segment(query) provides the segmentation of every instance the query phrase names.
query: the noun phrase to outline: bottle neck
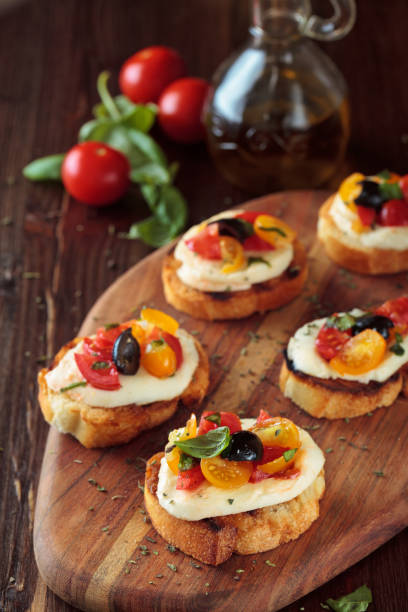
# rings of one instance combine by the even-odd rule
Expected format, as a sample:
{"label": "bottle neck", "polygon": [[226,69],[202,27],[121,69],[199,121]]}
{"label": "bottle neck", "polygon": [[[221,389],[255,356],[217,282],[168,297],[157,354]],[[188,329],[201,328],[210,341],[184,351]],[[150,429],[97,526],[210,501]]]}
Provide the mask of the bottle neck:
{"label": "bottle neck", "polygon": [[261,36],[272,42],[281,43],[291,42],[301,37],[306,23],[310,15],[310,5],[309,0],[252,0],[252,5],[253,25],[251,28],[251,33],[256,36]]}

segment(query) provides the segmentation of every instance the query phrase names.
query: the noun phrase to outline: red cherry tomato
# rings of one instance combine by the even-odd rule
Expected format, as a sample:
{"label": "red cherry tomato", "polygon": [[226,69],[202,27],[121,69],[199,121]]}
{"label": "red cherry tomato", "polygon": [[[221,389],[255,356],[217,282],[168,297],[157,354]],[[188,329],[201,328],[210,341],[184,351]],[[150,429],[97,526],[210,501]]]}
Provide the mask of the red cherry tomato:
{"label": "red cherry tomato", "polygon": [[179,471],[177,478],[176,485],[176,489],[181,490],[191,490],[197,488],[205,479],[202,473],[200,465],[199,464],[189,469],[184,471]]}
{"label": "red cherry tomato", "polygon": [[102,348],[97,345],[93,339],[89,338],[84,338],[83,345],[83,350],[84,354],[89,355],[100,360],[105,361],[112,359],[112,349],[113,345],[110,347]]}
{"label": "red cherry tomato", "polygon": [[315,341],[316,350],[322,358],[328,361],[337,355],[343,346],[351,337],[351,332],[343,332],[333,327],[327,327],[325,324],[320,330]]}
{"label": "red cherry tomato", "polygon": [[107,205],[121,198],[127,190],[130,184],[129,174],[130,170],[130,165],[126,157],[120,152],[102,143],[89,141],[77,145],[70,149],[63,161],[61,172],[64,185],[69,194],[83,203],[95,206]]}
{"label": "red cherry tomato", "polygon": [[265,241],[256,234],[253,235],[245,239],[242,245],[245,251],[269,251],[274,250],[275,247],[269,243]]}
{"label": "red cherry tomato", "polygon": [[164,90],[159,99],[158,104],[159,108],[158,119],[161,126],[165,133],[172,139],[177,142],[186,143],[191,143],[203,140],[205,133],[204,125],[202,121],[202,117],[204,105],[209,89],[209,85],[205,80],[197,78],[184,78],[173,82]]}
{"label": "red cherry tomato", "polygon": [[376,216],[376,212],[374,208],[370,208],[363,206],[357,205],[357,211],[359,218],[361,222],[364,226],[370,226],[374,223]]}
{"label": "red cherry tomato", "polygon": [[289,447],[271,446],[264,446],[262,459],[258,461],[254,462],[254,470],[250,478],[250,482],[258,482],[271,477],[275,476],[276,472],[273,474],[269,474],[257,468],[259,467],[257,466],[271,462],[282,456],[285,451],[289,450]]}
{"label": "red cherry tomato", "polygon": [[186,67],[184,61],[178,52],[171,48],[163,46],[152,46],[141,50],[130,57],[123,65],[120,71],[119,78],[119,85],[122,93],[135,103],[157,102],[160,95],[167,85],[186,74]]}
{"label": "red cherry tomato", "polygon": [[[230,430],[230,435],[236,432],[242,430],[240,418],[235,414],[227,412],[205,411],[202,415],[200,421],[198,431],[198,435],[202,435],[206,433],[211,430],[215,429],[220,426],[228,426]],[[220,420],[219,426],[216,422],[208,420],[206,417],[219,414]]]}
{"label": "red cherry tomato", "polygon": [[183,362],[183,354],[181,344],[177,337],[165,331],[161,331],[161,335],[165,341],[174,352],[176,357],[176,369],[180,368]]}
{"label": "red cherry tomato", "polygon": [[85,380],[92,386],[99,389],[108,390],[115,390],[120,388],[120,384],[117,370],[115,365],[110,361],[106,361],[106,367],[94,369],[92,366],[99,361],[99,363],[103,363],[96,358],[90,355],[78,353],[74,353],[74,357],[78,368]]}
{"label": "red cherry tomato", "polygon": [[400,179],[399,184],[400,187],[403,193],[404,198],[408,203],[408,174],[406,174]]}
{"label": "red cherry tomato", "polygon": [[404,296],[393,300],[386,301],[383,305],[376,309],[375,313],[381,315],[385,316],[391,319],[397,328],[400,333],[405,333],[408,329],[408,298]]}
{"label": "red cherry tomato", "polygon": [[219,234],[218,233],[218,228],[216,224],[208,226],[191,238],[185,240],[186,246],[191,250],[206,259],[215,260],[219,260],[222,258]]}
{"label": "red cherry tomato", "polygon": [[408,202],[404,200],[400,199],[394,199],[387,202],[382,206],[380,214],[380,221],[381,225],[386,226],[404,226],[408,225]]}
{"label": "red cherry tomato", "polygon": [[266,411],[263,409],[261,409],[256,422],[257,425],[261,423],[266,420],[268,420],[273,417]]}

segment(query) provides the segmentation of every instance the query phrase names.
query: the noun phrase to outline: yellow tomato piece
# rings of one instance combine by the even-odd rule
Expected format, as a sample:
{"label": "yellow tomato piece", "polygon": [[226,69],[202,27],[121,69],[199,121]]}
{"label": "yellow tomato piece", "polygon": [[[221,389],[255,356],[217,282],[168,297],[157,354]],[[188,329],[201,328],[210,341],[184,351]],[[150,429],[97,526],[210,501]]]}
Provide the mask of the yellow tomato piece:
{"label": "yellow tomato piece", "polygon": [[339,353],[329,361],[330,366],[340,374],[358,375],[363,374],[375,368],[380,364],[384,357],[386,349],[386,341],[381,334],[371,329],[367,329],[348,340]]}
{"label": "yellow tomato piece", "polygon": [[274,460],[267,463],[259,465],[257,468],[266,473],[272,474],[284,471],[293,465],[296,456],[297,448],[295,448],[295,453],[292,458],[287,461],[283,455]]}
{"label": "yellow tomato piece", "polygon": [[142,346],[146,338],[146,330],[142,327],[140,325],[137,321],[132,321],[131,328],[132,332],[132,336],[137,340],[140,346]]}
{"label": "yellow tomato piece", "polygon": [[371,227],[363,224],[360,219],[359,217],[353,221],[351,226],[353,231],[357,233],[363,233],[371,230]]}
{"label": "yellow tomato piece", "polygon": [[[178,468],[180,457],[182,451],[178,447],[173,444],[173,442],[169,442],[170,450],[165,452],[166,460],[169,467],[172,472],[176,475],[178,474]],[[197,421],[196,416],[193,412],[187,422],[183,432],[177,436],[176,440],[184,440],[194,438],[197,436]]]}
{"label": "yellow tomato piece", "polygon": [[294,448],[299,448],[300,442],[299,432],[297,426],[290,420],[281,416],[268,419],[250,428],[252,432],[256,434],[261,440],[264,446],[274,446]]}
{"label": "yellow tomato piece", "polygon": [[259,215],[254,222],[254,232],[264,241],[276,247],[278,247],[294,241],[296,237],[296,232],[288,225],[280,219],[269,215]]}
{"label": "yellow tomato piece", "polygon": [[220,239],[220,243],[221,253],[224,265],[221,270],[224,274],[229,274],[241,269],[246,266],[246,258],[242,247],[238,240],[228,236],[222,236]]}
{"label": "yellow tomato piece", "polygon": [[153,376],[160,378],[166,378],[173,375],[176,370],[177,362],[175,352],[171,349],[169,345],[162,340],[154,340],[146,346],[141,358],[141,365]]}
{"label": "yellow tomato piece", "polygon": [[141,319],[156,326],[174,336],[179,326],[179,324],[174,318],[167,314],[159,310],[151,308],[144,308],[141,312]]}
{"label": "yellow tomato piece", "polygon": [[341,184],[338,192],[340,196],[345,203],[352,203],[357,198],[361,191],[361,185],[357,184],[365,179],[365,176],[361,173],[353,173],[344,180]]}
{"label": "yellow tomato piece", "polygon": [[253,464],[249,461],[231,461],[223,459],[220,455],[216,457],[201,459],[201,470],[206,480],[216,487],[224,489],[231,489],[240,487],[248,482],[253,470]]}

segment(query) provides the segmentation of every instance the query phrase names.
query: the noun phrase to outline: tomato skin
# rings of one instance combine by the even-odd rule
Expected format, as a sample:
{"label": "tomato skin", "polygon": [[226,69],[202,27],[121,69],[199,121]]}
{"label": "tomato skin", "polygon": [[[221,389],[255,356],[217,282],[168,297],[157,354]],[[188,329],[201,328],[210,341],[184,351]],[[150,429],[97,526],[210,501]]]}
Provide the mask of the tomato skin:
{"label": "tomato skin", "polygon": [[84,338],[83,343],[83,350],[84,354],[89,355],[100,360],[106,361],[112,359],[112,347],[103,348],[99,348],[95,343],[94,339],[88,338]]}
{"label": "tomato skin", "polygon": [[175,81],[168,85],[161,95],[158,102],[159,110],[158,117],[159,123],[164,132],[174,141],[182,143],[190,143],[197,142],[203,139],[205,135],[205,129],[202,119],[203,109],[210,87],[205,80],[197,78],[183,78]]}
{"label": "tomato skin", "polygon": [[274,246],[268,243],[255,234],[245,239],[242,245],[245,251],[269,251],[274,250]]}
{"label": "tomato skin", "polygon": [[183,362],[183,354],[181,344],[177,337],[163,330],[161,334],[164,340],[175,353],[176,361],[176,371],[180,368]]}
{"label": "tomato skin", "polygon": [[137,103],[157,102],[158,98],[167,85],[186,74],[186,66],[183,59],[177,51],[169,47],[163,46],[150,46],[139,51],[126,60],[121,69],[119,75],[119,86],[123,94],[127,96],[132,102]]}
{"label": "tomato skin", "polygon": [[69,150],[64,159],[61,170],[62,180],[65,187],[69,194],[82,203],[94,206],[105,206],[121,198],[127,190],[130,184],[129,174],[130,170],[130,165],[126,157],[120,152],[102,143],[90,141],[77,144]]}
{"label": "tomato skin", "polygon": [[222,258],[220,242],[220,238],[218,232],[218,228],[216,224],[206,227],[194,236],[186,240],[185,241],[186,246],[191,250],[206,259],[213,260],[219,260]]}
{"label": "tomato skin", "polygon": [[[240,418],[236,414],[227,412],[220,412],[220,426],[228,426],[230,430],[231,435],[236,432],[241,431],[242,429]],[[219,426],[214,422],[207,420],[206,417],[210,416],[218,413],[215,411],[205,411],[201,416],[199,424],[198,435],[202,435],[206,433],[211,430],[215,429]]]}
{"label": "tomato skin", "polygon": [[394,199],[388,201],[382,206],[381,211],[379,217],[380,224],[384,226],[408,226],[408,202],[404,200],[400,199]]}
{"label": "tomato skin", "polygon": [[272,418],[270,414],[266,411],[263,409],[261,409],[258,416],[256,421],[256,425],[257,425],[263,422]]}
{"label": "tomato skin", "polygon": [[376,216],[376,212],[374,208],[370,208],[363,206],[357,205],[357,213],[361,222],[364,226],[370,226],[374,223]]}
{"label": "tomato skin", "polygon": [[399,185],[403,193],[404,198],[408,203],[408,174],[407,174],[400,178]]}
{"label": "tomato skin", "polygon": [[219,488],[226,489],[231,489],[239,487],[247,483],[251,476],[253,470],[252,461],[232,461],[224,459],[220,455],[210,458],[203,458],[200,463],[202,472],[206,480],[211,484]]}
{"label": "tomato skin", "polygon": [[405,333],[408,329],[408,297],[403,296],[393,300],[388,300],[382,305],[376,309],[375,314],[383,315],[390,318],[398,329],[400,333]]}
{"label": "tomato skin", "polygon": [[78,353],[74,353],[76,364],[79,370],[89,384],[96,388],[106,390],[115,390],[121,387],[116,366],[110,361],[108,361],[109,366],[105,369],[92,370],[92,365],[99,359],[89,355]]}
{"label": "tomato skin", "polygon": [[177,490],[192,490],[197,488],[205,479],[202,473],[201,468],[199,464],[189,469],[184,471],[179,471],[177,478],[176,487]]}
{"label": "tomato skin", "polygon": [[377,367],[383,359],[386,349],[386,341],[382,335],[373,329],[366,329],[354,336],[346,343],[334,358],[330,360],[330,366],[334,369],[341,375],[347,374],[356,375],[363,374]]}
{"label": "tomato skin", "polygon": [[320,356],[327,361],[329,361],[336,356],[343,346],[351,337],[351,332],[347,331],[341,331],[333,327],[327,327],[325,324],[320,330],[316,338],[315,343],[316,349]]}

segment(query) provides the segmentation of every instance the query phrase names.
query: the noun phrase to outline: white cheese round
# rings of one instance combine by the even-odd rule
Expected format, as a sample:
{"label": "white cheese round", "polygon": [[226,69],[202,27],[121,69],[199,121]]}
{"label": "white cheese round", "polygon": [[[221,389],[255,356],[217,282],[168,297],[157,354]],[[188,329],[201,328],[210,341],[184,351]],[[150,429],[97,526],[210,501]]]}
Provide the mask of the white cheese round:
{"label": "white cheese round", "polygon": [[392,226],[384,227],[376,225],[374,229],[359,233],[352,229],[352,223],[358,219],[358,215],[352,211],[344,202],[337,193],[329,210],[329,213],[336,225],[347,237],[355,246],[370,248],[387,249],[400,251],[408,249],[408,226]]}
{"label": "white cheese round", "polygon": [[[288,501],[298,496],[313,482],[320,472],[325,462],[323,453],[307,432],[298,427],[302,444],[300,449],[296,454],[295,467],[301,470],[299,476],[294,479],[285,479],[269,478],[257,483],[248,483],[236,489],[223,489],[215,487],[206,481],[193,491],[177,490],[176,485],[177,477],[169,468],[164,457],[161,462],[157,494],[160,505],[171,515],[184,520],[197,521],[202,519],[254,510]],[[246,429],[255,423],[255,419],[242,419],[242,426]]]}
{"label": "white cheese round", "polygon": [[[322,358],[317,351],[315,345],[315,341],[318,334],[325,322],[327,318],[321,318],[306,324],[297,330],[295,334],[290,338],[287,349],[288,358],[293,362],[295,369],[308,375],[323,379],[338,378],[365,383],[372,381],[383,382],[390,377],[408,361],[408,336],[404,336],[402,344],[405,353],[401,356],[398,356],[387,350],[385,358],[378,367],[363,374],[357,375],[350,375],[348,374],[340,375],[337,371],[330,367],[329,362]],[[357,309],[353,309],[350,314],[357,316],[364,314],[363,310]]]}
{"label": "white cheese round", "polygon": [[[198,365],[199,357],[193,338],[184,330],[178,329],[176,335],[180,341],[183,353],[183,363],[173,376],[166,378],[158,378],[151,375],[141,366],[135,375],[126,376],[119,374],[121,389],[110,391],[93,388],[89,383],[84,387],[77,387],[66,392],[70,398],[82,401],[91,406],[113,408],[134,403],[140,405],[148,404],[153,402],[170,400],[179,395],[187,388]],[[57,366],[46,375],[46,380],[49,388],[56,392],[73,383],[85,380],[77,367],[74,356],[74,352],[81,352],[82,342],[67,352]]]}
{"label": "white cheese round", "polygon": [[[183,264],[176,270],[181,281],[187,285],[202,291],[220,292],[227,291],[240,291],[248,289],[254,284],[263,282],[280,276],[289,265],[293,258],[293,247],[290,243],[269,251],[255,252],[245,251],[246,257],[260,257],[268,263],[261,262],[253,263],[249,266],[235,272],[228,274],[222,272],[223,262],[219,260],[208,260],[190,250],[184,240],[191,238],[200,231],[200,226],[196,225],[189,229],[176,246],[174,257]],[[233,217],[242,211],[227,211],[211,217],[208,221],[214,221],[220,218]]]}

